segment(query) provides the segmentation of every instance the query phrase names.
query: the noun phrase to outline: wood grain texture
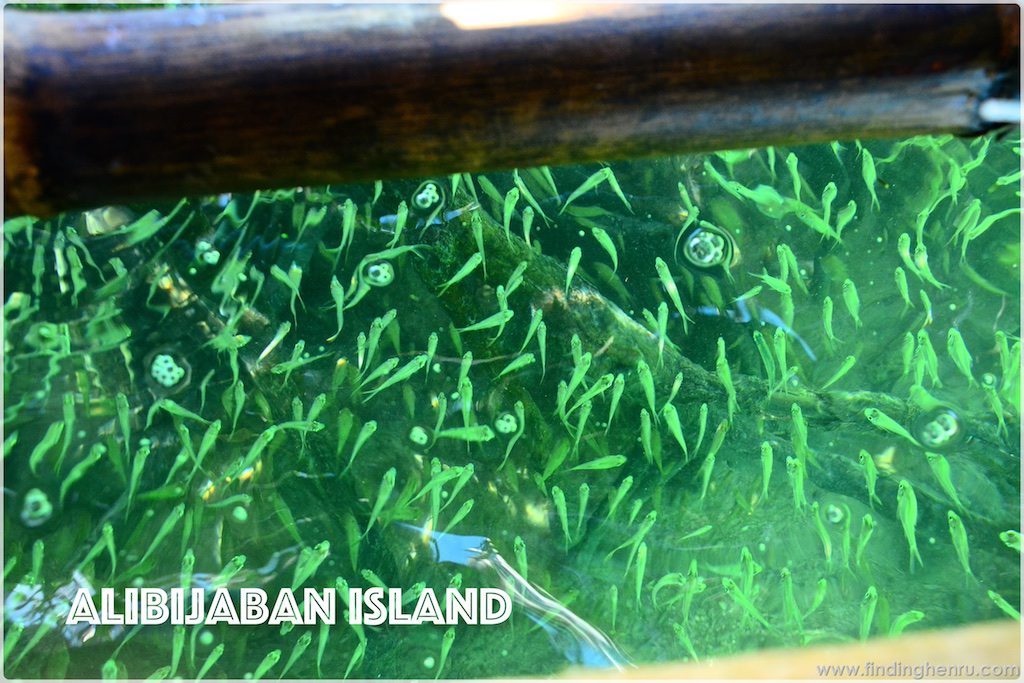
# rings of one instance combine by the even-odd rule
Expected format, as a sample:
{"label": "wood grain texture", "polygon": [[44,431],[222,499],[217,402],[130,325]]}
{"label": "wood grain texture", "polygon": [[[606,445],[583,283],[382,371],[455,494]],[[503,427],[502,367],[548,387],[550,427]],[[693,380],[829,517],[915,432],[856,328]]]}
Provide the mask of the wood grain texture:
{"label": "wood grain texture", "polygon": [[999,75],[1020,61],[1017,6],[893,5],[607,5],[589,15],[558,23],[469,30],[457,27],[438,5],[245,5],[163,10],[61,14],[5,11],[5,169],[7,213],[39,213],[148,198],[588,161],[745,146],[944,131],[977,133],[976,103]]}

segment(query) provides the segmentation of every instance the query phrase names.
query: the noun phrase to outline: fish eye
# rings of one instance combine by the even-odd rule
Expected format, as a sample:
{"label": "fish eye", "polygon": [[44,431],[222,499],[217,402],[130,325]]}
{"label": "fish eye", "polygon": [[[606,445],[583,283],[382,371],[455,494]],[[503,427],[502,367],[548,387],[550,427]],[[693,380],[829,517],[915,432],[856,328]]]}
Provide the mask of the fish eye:
{"label": "fish eye", "polygon": [[371,263],[367,266],[364,272],[364,277],[368,284],[375,287],[381,287],[390,285],[393,281],[395,277],[394,266],[388,261],[382,260]]}

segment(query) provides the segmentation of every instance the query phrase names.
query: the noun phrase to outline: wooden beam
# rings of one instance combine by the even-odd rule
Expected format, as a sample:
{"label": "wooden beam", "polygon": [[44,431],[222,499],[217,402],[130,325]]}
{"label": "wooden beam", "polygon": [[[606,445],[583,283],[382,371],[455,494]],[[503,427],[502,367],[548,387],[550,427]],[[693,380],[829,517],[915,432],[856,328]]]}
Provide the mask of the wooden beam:
{"label": "wooden beam", "polygon": [[553,5],[554,16],[460,15],[458,3],[437,5],[253,5],[79,13],[5,11],[5,195],[7,214],[51,212],[152,198],[644,156],[723,148],[934,132],[974,133],[982,129],[976,106],[1020,60],[1017,5]]}
{"label": "wooden beam", "polygon": [[[692,663],[646,665],[624,672],[572,669],[565,677],[601,680],[797,680],[960,679],[975,678],[1019,680],[1021,668],[1020,623],[1013,621],[992,621],[953,628],[910,633],[894,638],[873,638],[863,643],[822,645],[787,649],[762,650]],[[826,673],[823,667],[833,667]],[[854,673],[854,667],[859,667],[859,673]]]}

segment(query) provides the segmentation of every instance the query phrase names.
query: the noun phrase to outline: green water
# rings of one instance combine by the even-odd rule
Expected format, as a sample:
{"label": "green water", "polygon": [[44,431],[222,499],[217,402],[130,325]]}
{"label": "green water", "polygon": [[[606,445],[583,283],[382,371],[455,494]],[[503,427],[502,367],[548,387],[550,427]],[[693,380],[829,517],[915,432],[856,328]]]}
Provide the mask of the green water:
{"label": "green water", "polygon": [[[599,165],[436,178],[436,225],[414,210],[417,197],[431,204],[423,180],[194,198],[162,205],[118,207],[46,220],[9,219],[4,227],[5,674],[22,677],[178,676],[241,677],[266,663],[268,677],[297,677],[474,677],[554,674],[584,658],[577,631],[547,629],[520,605],[502,626],[458,626],[441,672],[443,626],[329,627],[98,627],[94,635],[62,624],[76,587],[164,587],[190,583],[220,585],[289,588],[299,566],[323,558],[302,586],[394,586],[498,586],[493,568],[433,562],[401,523],[488,538],[510,567],[607,637],[634,664],[714,657],[756,649],[830,643],[1006,618],[989,593],[1019,609],[1020,557],[999,535],[1019,528],[1020,218],[1018,130],[1003,139],[934,137],[696,155],[613,164],[611,178],[567,201]],[[969,576],[951,541],[948,511],[958,513],[969,544]],[[732,248],[723,265],[699,269],[684,254],[703,239],[713,257]],[[921,557],[913,562],[900,513],[912,491],[919,509],[911,532]],[[453,471],[438,496],[417,496],[436,473]],[[434,431],[468,427],[487,440],[468,443]],[[440,292],[482,246],[484,261]],[[397,239],[393,219],[402,201],[411,211]],[[421,370],[372,394],[409,363]],[[659,274],[657,260],[667,266],[682,312]],[[876,409],[893,420],[889,432],[867,421]],[[381,499],[381,479],[394,467],[396,486]],[[862,462],[878,475],[872,502]],[[529,247],[524,240],[524,214],[533,211]],[[676,440],[670,400],[686,449]],[[936,476],[947,464],[952,490]],[[456,331],[486,320],[487,329]]]}

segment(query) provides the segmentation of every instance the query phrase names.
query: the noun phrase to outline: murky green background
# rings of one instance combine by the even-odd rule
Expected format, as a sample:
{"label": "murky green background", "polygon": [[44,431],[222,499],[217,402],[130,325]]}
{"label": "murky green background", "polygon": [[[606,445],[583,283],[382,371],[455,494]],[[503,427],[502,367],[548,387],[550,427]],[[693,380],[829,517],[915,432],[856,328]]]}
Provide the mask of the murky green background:
{"label": "murky green background", "polygon": [[[114,207],[42,221],[9,218],[4,229],[5,674],[22,677],[240,677],[261,667],[267,677],[472,677],[552,674],[574,663],[645,663],[858,639],[1007,617],[992,595],[1019,609],[1019,554],[999,534],[1019,529],[1019,130],[1001,138],[930,137],[674,157],[609,165],[623,196],[607,180],[566,202],[599,165],[436,178],[443,201],[429,223],[414,207],[425,180],[193,198],[165,205]],[[192,557],[191,586],[291,587],[299,567],[314,570],[303,586],[396,586],[500,586],[494,569],[433,562],[400,523],[489,538],[507,564],[572,612],[576,626],[544,627],[541,613],[521,608],[501,627],[458,626],[441,672],[443,627],[213,627],[75,628],[62,625],[69,597],[79,587],[178,586]],[[732,262],[701,270],[684,256],[696,229],[712,248],[735,240]],[[912,561],[897,499],[900,483],[917,498],[914,538],[924,565]],[[389,358],[395,372],[432,354],[424,369],[370,396],[391,374],[364,381]],[[958,512],[969,544],[969,576],[954,547],[947,512]],[[490,440],[470,443],[434,431],[484,425]],[[583,622],[605,633],[622,651],[580,643]],[[686,324],[660,279],[655,260],[663,259],[679,292]],[[559,386],[590,360],[587,370],[559,416]],[[482,243],[485,262],[440,293]],[[436,473],[455,469],[436,498],[418,495]],[[880,429],[865,418],[879,409],[910,435]],[[501,312],[513,315],[503,327],[457,332]],[[410,212],[392,253],[395,214],[403,200]],[[663,406],[672,400],[687,451],[685,455]],[[877,472],[876,501],[870,502],[863,464]],[[643,388],[641,360],[651,371],[654,405]],[[382,478],[393,467],[396,485],[379,501]],[[906,303],[893,273],[900,267],[908,284]],[[825,297],[832,301],[832,338],[826,333]],[[609,426],[617,374],[624,387]],[[524,240],[524,211],[533,213],[529,247]],[[345,291],[341,333],[334,295]],[[618,262],[595,237],[605,230]],[[535,361],[501,374],[527,352]],[[737,401],[730,417],[726,373]],[[825,221],[822,193],[835,192]],[[945,461],[953,490],[939,480]]]}

